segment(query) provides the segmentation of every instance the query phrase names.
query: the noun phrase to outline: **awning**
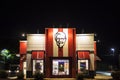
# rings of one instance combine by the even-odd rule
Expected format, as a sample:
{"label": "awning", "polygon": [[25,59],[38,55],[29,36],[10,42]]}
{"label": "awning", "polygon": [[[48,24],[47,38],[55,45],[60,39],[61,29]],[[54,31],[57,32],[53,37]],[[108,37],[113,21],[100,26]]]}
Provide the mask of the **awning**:
{"label": "awning", "polygon": [[96,60],[101,61],[100,57],[96,56]]}

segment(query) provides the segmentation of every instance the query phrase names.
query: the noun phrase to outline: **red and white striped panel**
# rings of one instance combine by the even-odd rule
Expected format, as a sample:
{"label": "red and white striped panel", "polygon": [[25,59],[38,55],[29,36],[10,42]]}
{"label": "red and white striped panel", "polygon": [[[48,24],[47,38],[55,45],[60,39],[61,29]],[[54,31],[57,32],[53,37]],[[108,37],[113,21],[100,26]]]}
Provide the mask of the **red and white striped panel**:
{"label": "red and white striped panel", "polygon": [[[46,56],[51,57],[73,57],[74,53],[75,55],[76,43],[75,45],[76,37],[76,32],[74,28],[46,28],[46,34],[45,32],[46,36]],[[55,38],[55,34],[58,32],[64,32],[66,34],[66,38],[67,38],[64,46],[62,47],[64,48],[59,48],[56,43]]]}

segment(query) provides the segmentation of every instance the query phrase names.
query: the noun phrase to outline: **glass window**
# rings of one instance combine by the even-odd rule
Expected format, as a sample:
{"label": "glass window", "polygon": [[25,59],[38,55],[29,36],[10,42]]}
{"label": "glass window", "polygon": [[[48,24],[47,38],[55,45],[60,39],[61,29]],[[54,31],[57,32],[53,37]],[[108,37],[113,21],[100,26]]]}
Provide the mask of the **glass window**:
{"label": "glass window", "polygon": [[88,60],[78,60],[78,73],[83,73],[87,71],[89,67],[88,62]]}
{"label": "glass window", "polygon": [[35,74],[35,72],[43,73],[44,71],[44,61],[42,60],[33,60],[33,74]]}
{"label": "glass window", "polygon": [[53,59],[52,64],[53,65],[52,68],[52,75],[69,75],[69,60],[65,60],[57,59]]}

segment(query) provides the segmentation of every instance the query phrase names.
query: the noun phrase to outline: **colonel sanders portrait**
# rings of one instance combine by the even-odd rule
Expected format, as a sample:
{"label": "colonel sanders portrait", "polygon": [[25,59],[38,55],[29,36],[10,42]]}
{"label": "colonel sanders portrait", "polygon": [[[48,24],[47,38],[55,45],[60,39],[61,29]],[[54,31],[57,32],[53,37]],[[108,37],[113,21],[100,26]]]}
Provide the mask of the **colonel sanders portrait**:
{"label": "colonel sanders portrait", "polygon": [[66,41],[66,36],[64,32],[57,32],[55,35],[55,40],[58,47],[61,48],[63,47]]}

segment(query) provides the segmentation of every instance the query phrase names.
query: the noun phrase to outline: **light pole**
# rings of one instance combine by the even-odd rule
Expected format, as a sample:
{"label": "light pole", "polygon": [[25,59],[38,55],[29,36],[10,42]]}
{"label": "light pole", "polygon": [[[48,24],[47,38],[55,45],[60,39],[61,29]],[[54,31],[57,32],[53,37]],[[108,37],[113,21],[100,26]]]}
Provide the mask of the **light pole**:
{"label": "light pole", "polygon": [[26,39],[26,34],[24,33],[21,34],[21,39],[24,40]]}
{"label": "light pole", "polygon": [[111,50],[113,54],[112,54],[114,57],[115,48],[111,48]]}
{"label": "light pole", "polygon": [[113,68],[115,64],[115,48],[111,48],[113,59]]}
{"label": "light pole", "polygon": [[24,37],[25,37],[25,33],[22,33],[21,36]]}

